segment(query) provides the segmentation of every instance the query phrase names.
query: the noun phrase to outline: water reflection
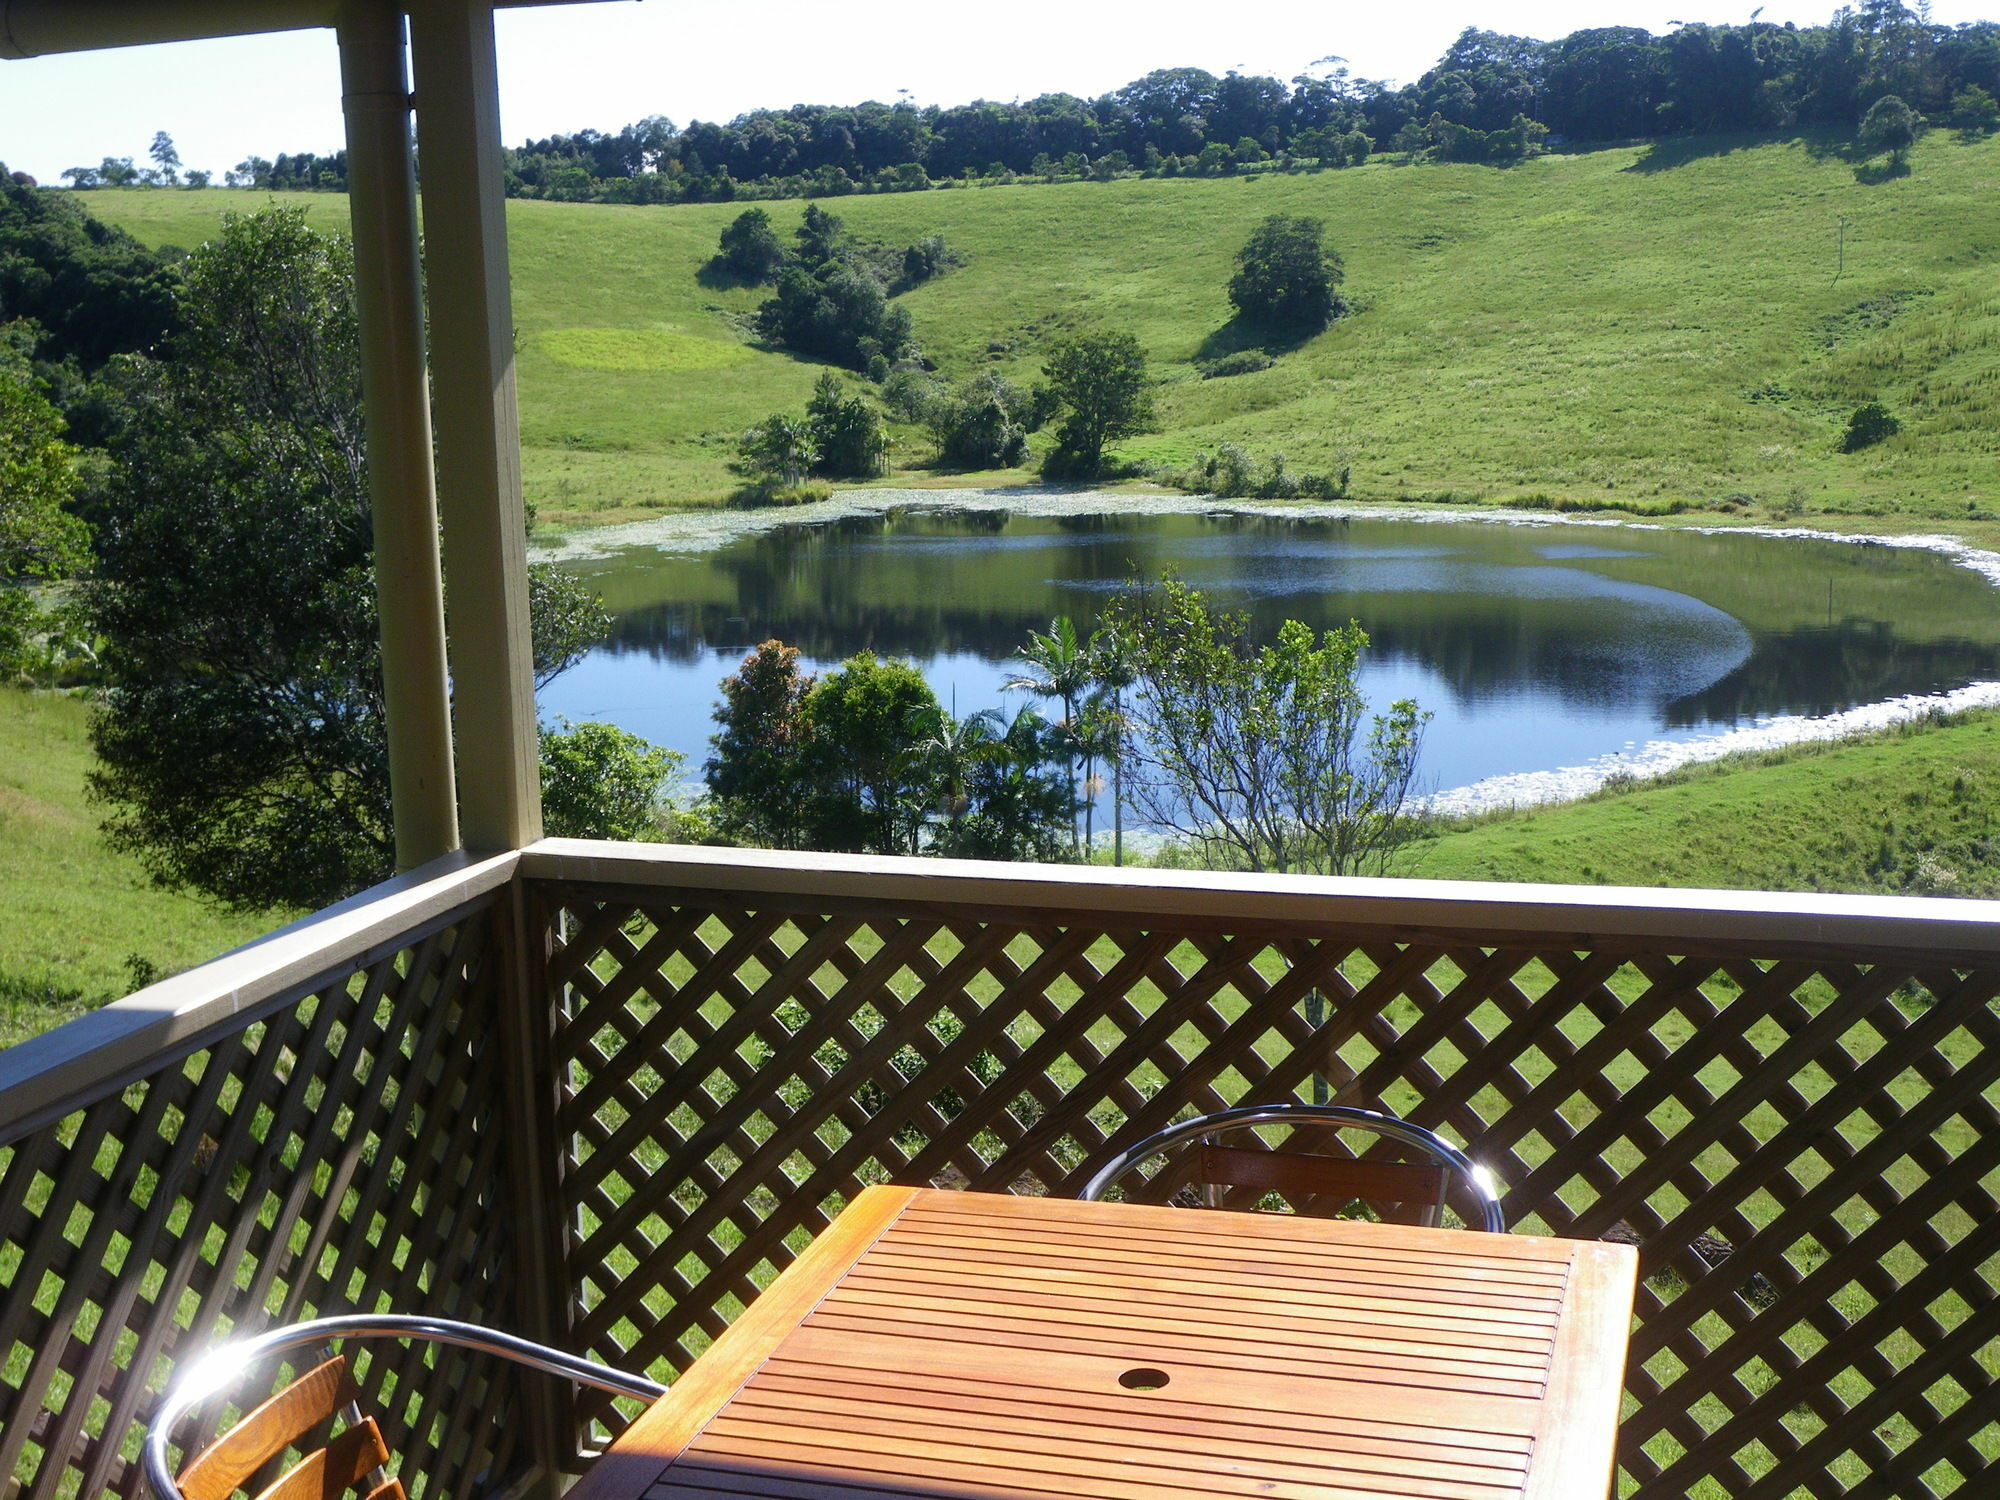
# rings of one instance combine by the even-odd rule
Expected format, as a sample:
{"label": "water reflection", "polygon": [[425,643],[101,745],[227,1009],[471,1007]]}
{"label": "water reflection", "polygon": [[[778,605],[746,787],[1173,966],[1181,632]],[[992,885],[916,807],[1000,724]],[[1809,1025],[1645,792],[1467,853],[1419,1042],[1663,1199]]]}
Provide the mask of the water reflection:
{"label": "water reflection", "polygon": [[1630,531],[1584,541],[1553,528],[1218,515],[1030,517],[961,512],[863,517],[766,531],[705,554],[631,553],[581,567],[617,617],[614,639],[543,694],[544,712],[610,719],[701,759],[717,682],[754,643],[776,635],[824,666],[863,648],[916,660],[962,713],[997,702],[1007,660],[1027,632],[1066,612],[1086,628],[1111,594],[1171,567],[1270,633],[1288,616],[1322,627],[1358,618],[1373,638],[1365,685],[1378,700],[1409,693],[1437,712],[1425,753],[1427,777],[1440,786],[1576,762],[1661,734],[1707,733],[1775,713],[1825,713],[1897,695],[1941,691],[2000,674],[2000,612],[1985,581],[1935,554],[1876,546],[1731,535]]}

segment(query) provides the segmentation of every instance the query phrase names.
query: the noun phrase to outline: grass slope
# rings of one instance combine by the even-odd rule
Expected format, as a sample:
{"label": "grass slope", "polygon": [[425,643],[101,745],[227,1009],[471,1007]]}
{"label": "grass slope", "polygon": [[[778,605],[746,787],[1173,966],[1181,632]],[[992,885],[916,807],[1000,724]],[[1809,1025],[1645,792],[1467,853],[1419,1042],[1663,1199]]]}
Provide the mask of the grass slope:
{"label": "grass slope", "polygon": [[107,850],[84,794],[84,774],[92,761],[85,736],[87,706],[74,698],[0,689],[0,1046],[6,1046],[130,991],[138,967],[169,975],[250,940],[278,924],[282,917],[228,915],[150,886],[135,859]]}
{"label": "grass slope", "polygon": [[1853,741],[1801,745],[1702,765],[1574,803],[1499,815],[1426,843],[1401,874],[1441,879],[1993,897],[2000,894],[2000,716],[1986,712],[1935,723],[1918,722]]}
{"label": "grass slope", "polygon": [[[908,297],[922,343],[949,376],[987,367],[1029,382],[1052,338],[1090,324],[1132,328],[1153,358],[1163,430],[1127,445],[1128,456],[1172,463],[1228,440],[1314,468],[1351,456],[1357,498],[1637,505],[1730,500],[1754,513],[1856,513],[1979,522],[1998,505],[1990,393],[2000,359],[2000,245],[1989,209],[2000,139],[1968,144],[1936,131],[1919,144],[1908,176],[1865,183],[1831,138],[1722,138],[1546,157],[1509,169],[1374,163],[1357,170],[1220,179],[1019,186],[845,199],[831,205],[861,239],[898,245],[940,231],[969,263]],[[750,344],[742,328],[761,291],[702,285],[697,273],[740,204],[642,208],[515,202],[509,207],[529,496],[551,521],[611,521],[721,497],[734,435],[769,411],[801,404],[819,368]],[[1225,286],[1234,253],[1258,219],[1279,212],[1319,215],[1345,258],[1358,312],[1261,373],[1203,382],[1192,361],[1229,343]],[[195,243],[250,193],[93,192],[91,208],[154,243]],[[1848,412],[1876,398],[1902,417],[1902,435],[1856,456],[1834,451]],[[304,194],[316,224],[341,225],[344,199]],[[803,205],[766,205],[787,234]],[[1846,219],[1845,273],[1835,280],[1837,237]],[[926,445],[912,432],[900,457],[920,461]]]}

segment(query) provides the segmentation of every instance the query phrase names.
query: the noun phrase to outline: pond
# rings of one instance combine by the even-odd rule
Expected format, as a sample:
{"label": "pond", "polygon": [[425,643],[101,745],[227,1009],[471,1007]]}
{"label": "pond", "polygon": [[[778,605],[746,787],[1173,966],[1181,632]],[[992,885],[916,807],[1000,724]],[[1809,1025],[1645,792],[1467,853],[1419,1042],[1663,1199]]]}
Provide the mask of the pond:
{"label": "pond", "polygon": [[544,716],[606,720],[687,754],[695,772],[706,754],[718,684],[756,643],[776,636],[824,670],[861,648],[914,661],[959,715],[1021,699],[1000,690],[1024,636],[1066,612],[1085,630],[1111,594],[1170,568],[1271,633],[1289,616],[1321,628],[1357,618],[1371,636],[1362,685],[1374,703],[1408,695],[1432,712],[1420,779],[1439,790],[1580,764],[1660,740],[1698,740],[1784,715],[1825,715],[1910,695],[1936,695],[2000,677],[2000,593],[1979,574],[1936,552],[1870,543],[1652,529],[1364,519],[1299,519],[1243,512],[1062,515],[906,509],[761,529],[712,546],[644,545],[567,563],[599,591],[616,620],[614,637],[540,695]]}

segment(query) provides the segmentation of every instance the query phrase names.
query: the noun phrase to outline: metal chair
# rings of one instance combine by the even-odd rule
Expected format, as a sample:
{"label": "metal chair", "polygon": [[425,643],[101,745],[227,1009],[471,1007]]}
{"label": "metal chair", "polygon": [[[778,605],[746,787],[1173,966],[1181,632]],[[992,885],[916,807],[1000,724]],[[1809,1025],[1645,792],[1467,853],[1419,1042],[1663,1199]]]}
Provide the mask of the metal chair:
{"label": "metal chair", "polygon": [[171,1431],[192,1408],[224,1393],[259,1360],[281,1352],[339,1339],[380,1337],[427,1340],[503,1357],[525,1366],[617,1394],[651,1401],[667,1393],[664,1385],[562,1351],[471,1324],[421,1316],[351,1314],[288,1325],[223,1345],[203,1357],[163,1398],[148,1427],[142,1451],[144,1477],[155,1500],[226,1500],[278,1457],[339,1416],[343,1428],[320,1446],[303,1451],[299,1461],[260,1491],[255,1500],[329,1500],[355,1487],[368,1500],[405,1500],[401,1481],[385,1472],[391,1456],[374,1419],[360,1412],[360,1393],[344,1355],[333,1354],[248,1413],[174,1473],[167,1453]]}
{"label": "metal chair", "polygon": [[[1148,1158],[1199,1142],[1190,1178],[1204,1185],[1203,1207],[1253,1207],[1275,1193],[1295,1208],[1336,1210],[1358,1200],[1372,1206],[1386,1220],[1437,1226],[1454,1177],[1463,1185],[1468,1206],[1477,1209],[1477,1227],[1498,1234],[1506,1229],[1491,1174],[1431,1131],[1386,1113],[1346,1106],[1282,1104],[1238,1106],[1165,1128],[1119,1154],[1092,1177],[1079,1196],[1094,1202]],[[1217,1145],[1214,1137],[1280,1123],[1300,1127],[1366,1130],[1425,1154],[1427,1162],[1398,1162],[1276,1149]]]}

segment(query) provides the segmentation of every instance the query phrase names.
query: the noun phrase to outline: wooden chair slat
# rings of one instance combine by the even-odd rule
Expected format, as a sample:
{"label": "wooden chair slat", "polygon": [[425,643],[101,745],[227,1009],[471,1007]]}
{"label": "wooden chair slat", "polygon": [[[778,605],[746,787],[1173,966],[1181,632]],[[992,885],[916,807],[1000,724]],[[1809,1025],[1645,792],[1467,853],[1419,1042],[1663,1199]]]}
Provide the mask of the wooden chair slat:
{"label": "wooden chair slat", "polygon": [[1301,1209],[1313,1198],[1331,1199],[1334,1207],[1358,1199],[1370,1203],[1430,1205],[1440,1201],[1448,1181],[1448,1169],[1431,1163],[1403,1163],[1204,1144],[1200,1149],[1199,1180],[1257,1195],[1276,1192]]}
{"label": "wooden chair slat", "polygon": [[405,1492],[398,1478],[393,1478],[368,1493],[363,1500],[406,1500]]}
{"label": "wooden chair slat", "polygon": [[344,1406],[360,1398],[345,1358],[337,1355],[309,1371],[256,1408],[202,1452],[180,1474],[178,1484],[187,1500],[225,1500],[259,1469],[317,1424],[326,1421]]}
{"label": "wooden chair slat", "polygon": [[300,1463],[260,1493],[253,1500],[338,1500],[372,1471],[387,1462],[390,1456],[373,1418],[367,1418],[342,1432],[323,1447],[304,1456]]}

